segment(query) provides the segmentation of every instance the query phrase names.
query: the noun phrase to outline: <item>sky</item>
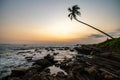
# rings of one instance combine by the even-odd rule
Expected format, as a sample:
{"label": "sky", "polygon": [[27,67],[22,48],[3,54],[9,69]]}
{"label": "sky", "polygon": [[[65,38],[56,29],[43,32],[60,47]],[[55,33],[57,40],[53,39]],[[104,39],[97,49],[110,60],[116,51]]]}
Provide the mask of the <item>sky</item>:
{"label": "sky", "polygon": [[24,43],[33,44],[78,44],[76,43],[82,44],[97,43],[106,40],[107,38],[105,35],[93,29],[78,22],[74,20],[71,21],[68,17],[69,12],[67,11],[68,7],[72,7],[74,5],[78,5],[80,8],[81,16],[76,17],[82,21],[94,26],[100,29],[114,37],[120,37],[120,0],[0,0],[0,42],[1,44],[5,43],[10,44],[26,44]]}

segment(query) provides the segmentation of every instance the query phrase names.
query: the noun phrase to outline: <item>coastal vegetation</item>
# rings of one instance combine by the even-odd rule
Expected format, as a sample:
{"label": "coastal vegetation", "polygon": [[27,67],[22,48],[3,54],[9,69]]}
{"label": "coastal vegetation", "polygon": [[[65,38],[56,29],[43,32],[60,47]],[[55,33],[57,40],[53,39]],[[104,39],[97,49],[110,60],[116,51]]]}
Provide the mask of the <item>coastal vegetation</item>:
{"label": "coastal vegetation", "polygon": [[120,54],[120,36],[119,38],[111,39],[105,41],[100,43],[97,45],[98,47],[107,51],[109,50],[110,51],[115,52],[119,52]]}

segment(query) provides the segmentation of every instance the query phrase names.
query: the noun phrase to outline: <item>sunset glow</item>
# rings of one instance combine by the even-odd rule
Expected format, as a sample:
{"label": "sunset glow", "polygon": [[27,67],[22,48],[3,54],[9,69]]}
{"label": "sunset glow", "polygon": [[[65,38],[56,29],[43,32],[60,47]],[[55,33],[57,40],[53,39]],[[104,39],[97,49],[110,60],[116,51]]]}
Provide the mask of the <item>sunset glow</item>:
{"label": "sunset glow", "polygon": [[[79,18],[78,19],[83,21],[96,27],[115,37],[119,37],[120,35],[119,28],[120,30],[120,25],[119,20],[120,22],[120,15],[119,17],[120,11],[120,5],[119,7],[120,1],[118,0],[70,0],[58,0],[60,1],[54,0],[6,0],[0,0],[0,43],[39,43],[60,42],[68,42],[73,41],[71,42],[76,43],[77,40],[79,44],[80,43],[89,43],[88,39],[89,40],[92,40],[93,44],[95,42],[93,41],[99,42],[106,39],[108,37],[106,37],[102,34],[74,20],[71,21],[67,16],[69,13],[67,9],[73,5],[77,4],[81,8],[80,11],[82,15],[77,17]],[[97,38],[93,36],[94,37],[88,37],[93,35],[95,34],[102,35],[103,35],[103,37]]]}

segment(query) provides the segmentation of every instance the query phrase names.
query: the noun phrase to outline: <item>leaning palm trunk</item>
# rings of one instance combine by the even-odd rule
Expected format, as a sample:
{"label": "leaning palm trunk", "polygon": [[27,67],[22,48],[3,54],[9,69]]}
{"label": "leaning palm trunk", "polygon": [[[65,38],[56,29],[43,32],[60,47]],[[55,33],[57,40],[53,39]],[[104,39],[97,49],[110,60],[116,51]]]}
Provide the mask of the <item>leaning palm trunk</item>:
{"label": "leaning palm trunk", "polygon": [[71,21],[73,17],[76,21],[77,21],[92,28],[104,34],[112,39],[114,39],[114,38],[101,30],[94,27],[86,23],[81,21],[76,18],[76,15],[81,15],[81,13],[77,10],[81,9],[77,6],[79,5],[75,5],[71,8],[68,8],[68,11],[71,13],[67,16],[70,17]]}
{"label": "leaning palm trunk", "polygon": [[79,22],[92,28],[104,34],[112,39],[115,39],[113,37],[102,31],[101,30],[94,27],[86,23],[79,20],[75,17],[74,18],[75,20]]}

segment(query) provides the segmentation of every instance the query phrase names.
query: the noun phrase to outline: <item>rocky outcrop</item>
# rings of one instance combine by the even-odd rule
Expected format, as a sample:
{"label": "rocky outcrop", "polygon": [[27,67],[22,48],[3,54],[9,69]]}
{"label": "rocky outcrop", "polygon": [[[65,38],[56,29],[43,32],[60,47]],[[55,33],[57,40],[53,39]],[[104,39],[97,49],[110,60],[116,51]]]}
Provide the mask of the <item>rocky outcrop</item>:
{"label": "rocky outcrop", "polygon": [[[12,70],[12,74],[9,76],[3,79],[4,80],[120,80],[120,54],[108,52],[100,53],[100,50],[95,47],[91,46],[87,47],[85,46],[81,48],[78,48],[80,47],[74,48],[78,51],[79,55],[75,55],[77,56],[72,60],[73,59],[66,59],[61,62],[57,63],[58,62],[54,61],[54,56],[53,56],[49,54],[42,59],[36,60],[30,68],[26,70],[24,69],[18,69]],[[58,72],[57,74],[52,74],[50,73],[50,69],[48,67],[52,65],[56,65],[55,66],[59,67],[67,73],[67,75],[62,72]],[[85,55],[84,54],[88,54],[90,55],[93,50],[95,54],[96,55],[92,54],[94,56],[90,57],[89,57]],[[83,53],[82,55],[79,54]],[[68,48],[65,49],[68,50]],[[46,49],[49,50],[51,49]],[[55,55],[57,55],[56,53]],[[101,54],[98,54],[99,53]]]}
{"label": "rocky outcrop", "polygon": [[99,50],[101,49],[96,46],[90,45],[82,45],[81,47],[77,47],[73,48],[79,53],[77,54],[82,54],[91,55],[96,54],[101,52],[103,51]]}
{"label": "rocky outcrop", "polygon": [[48,67],[55,64],[56,61],[54,61],[54,57],[50,55],[48,55],[43,58],[45,59],[39,59],[35,61],[34,62],[32,66],[30,68],[26,69],[23,68],[13,69],[11,75],[4,78],[1,80],[44,80],[41,78],[44,78],[40,75],[43,74],[45,75],[49,73],[50,75],[50,73],[49,69],[45,69]]}

